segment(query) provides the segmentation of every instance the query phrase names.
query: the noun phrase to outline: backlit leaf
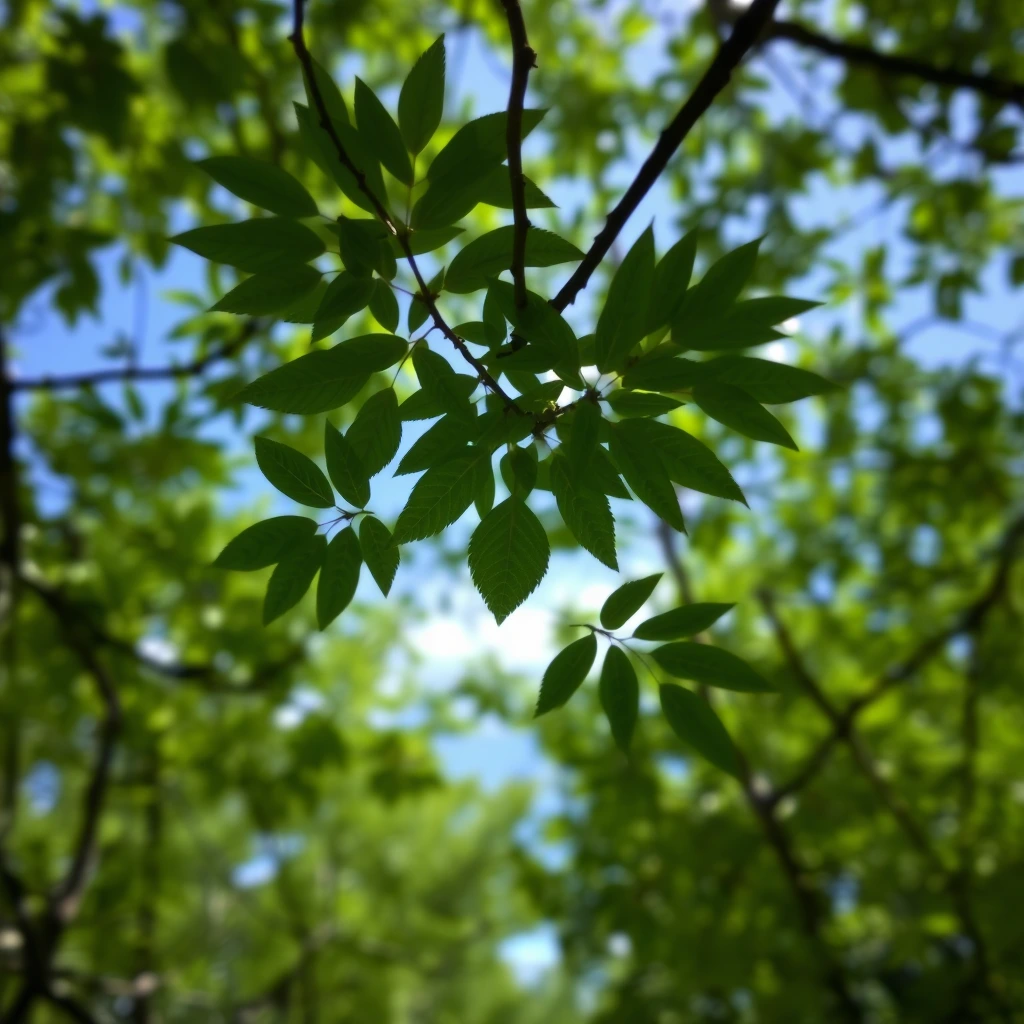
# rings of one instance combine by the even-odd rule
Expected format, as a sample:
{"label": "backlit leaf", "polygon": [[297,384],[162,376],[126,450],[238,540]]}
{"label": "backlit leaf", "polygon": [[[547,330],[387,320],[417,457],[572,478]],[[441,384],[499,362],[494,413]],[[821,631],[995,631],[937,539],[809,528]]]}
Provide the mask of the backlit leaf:
{"label": "backlit leaf", "polygon": [[476,464],[481,457],[480,451],[472,451],[429,468],[416,484],[396,523],[393,533],[395,543],[405,543],[435,535],[456,521],[473,502]]}
{"label": "backlit leaf", "polygon": [[213,262],[233,266],[249,273],[273,272],[294,268],[296,264],[306,263],[323,253],[325,246],[317,234],[299,222],[287,218],[269,217],[235,223],[196,228],[172,237],[170,242],[184,247]]}
{"label": "backlit leaf", "polygon": [[[515,228],[511,225],[496,229],[472,241],[457,254],[446,272],[445,287],[448,292],[463,293],[486,288],[489,278],[496,277],[511,266]],[[525,267],[545,267],[583,259],[583,253],[573,244],[548,231],[532,227],[527,234]]]}
{"label": "backlit leaf", "polygon": [[257,273],[238,284],[210,308],[215,311],[254,316],[265,316],[280,312],[297,303],[315,290],[321,279],[320,271],[303,263],[271,272]]}
{"label": "backlit leaf", "polygon": [[607,497],[592,484],[585,473],[580,474],[558,450],[550,462],[550,485],[563,521],[579,544],[604,564],[613,569],[618,570],[615,548],[614,522]]}
{"label": "backlit leaf", "polygon": [[401,89],[398,106],[398,121],[402,137],[407,148],[413,153],[419,153],[430,140],[440,123],[443,111],[445,78],[445,59],[444,38],[443,34],[420,57],[406,78]]}
{"label": "backlit leaf", "polygon": [[606,300],[596,326],[594,351],[598,369],[605,372],[620,368],[633,348],[637,345],[646,332],[654,270],[654,247],[653,228],[649,226],[635,242],[617,270],[609,288]]}
{"label": "backlit leaf", "polygon": [[745,391],[732,385],[718,382],[707,382],[696,387],[693,392],[693,400],[708,416],[750,438],[775,444],[796,451],[797,446],[785,427],[770,413]]}
{"label": "backlit leaf", "polygon": [[356,76],[355,85],[355,116],[358,127],[366,146],[387,170],[401,182],[411,186],[413,179],[412,165],[399,127],[369,86]]}
{"label": "backlit leaf", "polygon": [[491,510],[474,531],[469,544],[469,568],[474,583],[499,624],[521,604],[538,585],[546,572],[549,556],[549,544],[544,528],[523,500],[517,497],[510,497]]}
{"label": "backlit leaf", "polygon": [[402,429],[396,394],[393,388],[386,388],[372,395],[364,402],[346,433],[346,437],[357,454],[369,477],[374,476],[392,461],[401,443]]}

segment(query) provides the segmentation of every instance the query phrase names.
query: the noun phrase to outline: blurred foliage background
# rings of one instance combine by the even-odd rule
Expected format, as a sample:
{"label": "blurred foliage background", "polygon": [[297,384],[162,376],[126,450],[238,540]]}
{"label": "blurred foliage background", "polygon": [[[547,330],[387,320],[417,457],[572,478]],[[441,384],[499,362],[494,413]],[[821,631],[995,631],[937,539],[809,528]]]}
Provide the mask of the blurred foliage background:
{"label": "blurred foliage background", "polygon": [[[462,553],[448,545],[400,570],[402,600],[383,606],[368,592],[322,637],[307,606],[264,631],[257,625],[264,577],[211,571],[211,557],[266,504],[245,440],[264,415],[229,404],[238,386],[306,345],[288,325],[238,324],[204,310],[229,285],[193,258],[168,253],[167,235],[238,210],[190,161],[210,154],[243,153],[281,162],[329,208],[346,209],[296,147],[291,101],[302,93],[283,6],[269,0],[72,3],[6,0],[0,32],[0,510],[3,516],[0,1015],[5,1021],[314,1022],[952,1022],[1024,1020],[1024,803],[1021,605],[1021,291],[1024,280],[1024,27],[1012,0],[790,3],[635,217],[634,236],[653,217],[662,249],[684,229],[700,228],[703,260],[765,232],[756,285],[827,301],[780,346],[844,386],[788,421],[803,451],[765,453],[680,410],[680,422],[713,444],[751,496],[751,510],[684,495],[690,533],[681,545],[630,508],[618,507],[626,571],[665,571],[683,598],[741,602],[714,634],[776,680],[781,696],[716,700],[751,770],[745,786],[689,759],[661,722],[651,686],[629,762],[613,748],[592,686],[537,727],[529,723],[540,671],[517,671],[513,647],[526,643],[542,666],[564,623],[593,615],[615,578],[567,544],[543,588],[546,612],[462,657],[431,661],[469,583]],[[533,216],[584,246],[704,67],[736,11],[721,3],[524,2],[537,62],[530,100],[551,110],[526,147],[526,170],[560,206]],[[443,30],[449,44],[448,124],[504,106],[509,62],[505,23],[497,2],[312,2],[307,13],[311,46],[350,92],[356,72],[391,99],[412,61]],[[448,753],[458,737],[480,739],[478,772],[455,772]],[[281,416],[268,429],[313,452],[315,428]],[[527,744],[529,770],[502,771],[514,743]],[[474,232],[508,219],[477,208]],[[150,329],[140,299],[156,288]]]}

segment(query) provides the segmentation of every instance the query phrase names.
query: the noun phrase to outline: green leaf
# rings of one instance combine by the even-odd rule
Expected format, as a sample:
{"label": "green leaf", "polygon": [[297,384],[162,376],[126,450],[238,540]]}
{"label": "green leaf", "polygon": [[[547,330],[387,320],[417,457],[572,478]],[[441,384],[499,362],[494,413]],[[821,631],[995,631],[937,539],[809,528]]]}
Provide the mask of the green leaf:
{"label": "green leaf", "polygon": [[495,497],[495,481],[492,464],[490,458],[482,458],[477,464],[474,482],[474,505],[481,520],[492,509]]}
{"label": "green leaf", "polygon": [[[467,168],[472,169],[473,176],[478,176],[480,168],[495,169],[507,158],[507,115],[505,111],[485,115],[470,121],[458,129],[451,139],[433,160],[427,172],[428,179],[435,181],[448,176],[458,177]],[[525,108],[522,113],[522,138],[526,138],[547,112],[543,109]],[[503,172],[508,179],[507,167]]]}
{"label": "green leaf", "polygon": [[[311,58],[314,79],[325,108],[332,122],[336,126],[340,124],[348,124],[350,120],[346,105],[339,88],[327,70],[315,59]],[[311,109],[315,109],[315,103],[309,77],[303,63],[303,82],[307,101]]]}
{"label": "green leaf", "polygon": [[599,687],[600,700],[616,743],[624,753],[628,753],[639,712],[639,688],[636,673],[627,655],[617,646],[611,645],[606,653],[601,672]]}
{"label": "green leaf", "polygon": [[404,184],[412,185],[414,179],[412,165],[399,127],[369,86],[356,76],[355,93],[355,116],[358,127],[366,146],[391,174]]}
{"label": "green leaf", "polygon": [[652,423],[648,420],[632,419],[612,424],[611,439],[611,453],[617,467],[634,493],[657,515],[679,532],[685,532],[685,525],[669,472],[659,450],[650,448],[632,427]]}
{"label": "green leaf", "polygon": [[659,573],[653,575],[625,583],[614,591],[606,600],[600,612],[600,620],[603,627],[609,630],[618,629],[635,614],[650,597],[663,574]]}
{"label": "green leaf", "polygon": [[699,319],[693,316],[688,305],[684,306],[678,319],[673,323],[672,336],[675,343],[686,349],[697,351],[717,351],[744,348],[765,343],[786,336],[774,329],[775,325],[819,305],[814,301],[778,296],[751,299],[708,311]]}
{"label": "green leaf", "polygon": [[[471,187],[478,203],[502,209],[513,209],[511,183],[507,167],[497,165],[476,179]],[[526,209],[547,208],[555,208],[556,204],[530,179],[524,175]]]}
{"label": "green leaf", "polygon": [[[414,256],[431,252],[443,246],[464,232],[465,228],[452,227],[410,231],[405,238]],[[392,250],[396,258],[407,258],[406,254],[402,248],[398,238],[392,236],[390,242]]]}
{"label": "green leaf", "polygon": [[307,263],[324,252],[324,243],[311,229],[294,220],[272,217],[255,219],[237,223],[196,228],[172,237],[170,242],[184,247],[213,262],[233,266],[249,273],[273,272],[292,269],[298,264]]}
{"label": "green leaf", "polygon": [[622,379],[622,388],[661,392],[687,391],[707,377],[705,364],[667,354],[662,349],[658,349],[641,359],[627,370]]}
{"label": "green leaf", "polygon": [[447,360],[427,347],[424,342],[414,346],[412,357],[413,366],[422,390],[439,404],[447,414],[464,423],[473,423],[476,419],[476,413],[454,370]]}
{"label": "green leaf", "polygon": [[263,606],[263,624],[267,625],[295,606],[307,592],[323,561],[326,548],[326,539],[319,534],[308,538],[305,542],[290,549],[277,565],[269,580]]}
{"label": "green leaf", "polygon": [[770,404],[783,404],[809,397],[839,390],[839,386],[811,371],[766,360],[743,356],[730,355],[721,357],[702,364],[706,374],[716,380],[741,388],[758,402]]}
{"label": "green leaf", "polygon": [[330,508],[334,506],[334,494],[324,474],[311,459],[289,446],[264,437],[254,438],[256,459],[261,472],[272,485],[288,497],[304,505],[319,508]]}
{"label": "green leaf", "polygon": [[538,717],[554,709],[565,705],[584,681],[592,666],[597,654],[597,643],[595,634],[591,632],[586,636],[570,644],[555,656],[546,669],[544,673],[534,717]]}
{"label": "green leaf", "polygon": [[655,268],[645,333],[649,334],[671,322],[685,299],[695,260],[697,236],[695,231],[691,231],[667,251]]}
{"label": "green leaf", "polygon": [[503,479],[510,492],[524,499],[533,489],[536,483],[538,460],[536,451],[532,445],[526,448],[514,447],[502,457],[499,468]]}
{"label": "green leaf", "polygon": [[357,276],[368,277],[374,270],[389,280],[397,271],[397,266],[388,241],[389,232],[377,219],[340,217],[328,227],[338,236],[340,255],[347,271]]}
{"label": "green leaf", "polygon": [[634,638],[643,640],[656,641],[672,640],[695,635],[707,629],[722,616],[732,609],[735,605],[730,603],[693,603],[653,617],[642,622],[633,633]]}
{"label": "green leaf", "polygon": [[[375,213],[375,205],[362,189],[355,175],[341,161],[335,142],[320,124],[316,112],[296,102],[294,107],[304,148],[317,165],[341,190],[354,204],[371,213]],[[362,172],[366,186],[383,204],[387,199],[379,164],[370,154],[356,128],[333,118],[335,131],[351,163]]]}
{"label": "green leaf", "polygon": [[408,75],[401,89],[398,106],[398,120],[401,134],[407,148],[415,154],[423,150],[440,124],[443,110],[445,78],[445,62],[444,35],[442,35],[420,57]]}
{"label": "green leaf", "polygon": [[216,156],[198,162],[197,166],[201,168],[220,185],[236,196],[254,205],[283,217],[301,218],[317,216],[318,212],[316,203],[303,185],[289,173],[272,163],[241,156]]}
{"label": "green leaf", "polygon": [[549,558],[549,544],[544,528],[523,500],[517,497],[510,497],[498,505],[485,516],[472,535],[469,546],[469,566],[472,579],[487,606],[499,624],[521,604],[538,585],[546,572]]}
{"label": "green leaf", "polygon": [[616,425],[615,430],[619,437],[627,437],[630,449],[655,451],[672,481],[691,490],[745,503],[744,495],[727,469],[707,446],[683,430],[667,424],[644,419],[632,419]]}
{"label": "green leaf", "polygon": [[561,451],[557,451],[550,463],[550,486],[555,498],[559,512],[566,526],[580,545],[604,564],[613,569],[618,570],[615,547],[614,523],[607,497],[590,484],[586,474],[578,472]]}
{"label": "green leaf", "polygon": [[272,272],[258,273],[241,282],[210,308],[214,311],[254,316],[266,316],[285,310],[315,290],[321,279],[320,271],[303,263]]}
{"label": "green leaf", "polygon": [[682,641],[663,645],[650,652],[658,665],[675,677],[691,680],[704,685],[742,692],[770,692],[774,689],[743,660],[724,650],[706,644],[690,641]]}
{"label": "green leaf", "polygon": [[594,475],[594,483],[601,492],[611,497],[615,497],[624,500],[632,500],[630,493],[622,481],[607,451],[599,445],[593,452],[591,470]]}
{"label": "green leaf", "polygon": [[401,443],[402,429],[396,394],[393,388],[386,388],[369,397],[363,404],[346,434],[347,439],[358,454],[359,460],[370,478],[388,465],[394,457]]}
{"label": "green leaf", "polygon": [[319,323],[337,319],[344,320],[366,307],[373,289],[373,283],[369,278],[356,276],[346,271],[341,271],[327,287],[315,316],[313,331],[315,335]]}
{"label": "green leaf", "polygon": [[465,453],[467,446],[473,439],[474,430],[468,429],[466,424],[453,417],[445,416],[429,428],[412,446],[400,462],[394,474],[399,476],[423,471],[441,462],[446,462],[459,455]]}
{"label": "green leaf", "polygon": [[370,311],[379,324],[387,330],[393,333],[398,329],[400,314],[398,302],[390,285],[382,279],[376,279],[369,301],[369,307]]}
{"label": "green leaf", "polygon": [[382,371],[401,359],[407,349],[407,342],[389,334],[372,334],[349,339],[328,350],[313,351],[258,378],[243,389],[238,396],[242,401],[263,408],[283,413],[311,414],[332,411],[354,398],[365,385],[372,373]]}
{"label": "green leaf", "polygon": [[308,541],[318,528],[316,522],[305,517],[288,515],[276,517],[254,524],[230,541],[213,563],[215,567],[230,570],[248,571],[257,570],[276,563],[290,549]]}
{"label": "green leaf", "polygon": [[589,472],[599,441],[602,425],[602,417],[598,405],[594,402],[587,400],[579,402],[570,417],[568,437],[564,447],[565,455],[573,472],[580,478]]}
{"label": "green leaf", "polygon": [[665,395],[646,392],[625,390],[620,388],[609,393],[605,398],[616,414],[622,418],[645,417],[655,417],[663,415],[681,406],[682,402]]}
{"label": "green leaf", "polygon": [[569,324],[548,301],[534,292],[527,291],[527,304],[522,308],[516,305],[513,284],[494,279],[489,284],[489,295],[493,296],[506,319],[512,323],[518,335],[542,353],[545,364],[544,369],[554,369],[559,376],[572,386],[583,387],[583,383],[578,374],[580,366],[579,352],[576,337]]}
{"label": "green leaf", "polygon": [[739,779],[740,767],[732,741],[720,720],[708,703],[686,689],[674,684],[661,684],[660,695],[662,709],[668,723],[679,739],[694,749],[713,765]]}
{"label": "green leaf", "polygon": [[327,421],[325,421],[325,456],[328,472],[332,483],[344,500],[358,508],[363,508],[369,502],[370,496],[369,476],[355,448],[349,440]]}
{"label": "green leaf", "polygon": [[[490,232],[472,241],[457,254],[446,272],[445,290],[455,293],[466,293],[486,288],[489,280],[511,267],[515,227],[510,225]],[[581,260],[584,254],[574,245],[551,232],[532,227],[527,234],[525,267],[546,267]]]}
{"label": "green leaf", "polygon": [[396,543],[405,543],[436,535],[460,518],[473,501],[476,465],[482,454],[475,450],[429,468],[416,484],[396,523],[393,535]]}
{"label": "green leaf", "polygon": [[349,605],[357,588],[362,561],[360,545],[353,527],[346,527],[337,534],[326,548],[317,588],[317,620],[319,629],[323,630]]}
{"label": "green leaf", "polygon": [[727,253],[712,265],[699,283],[688,291],[678,315],[682,324],[698,322],[707,319],[712,319],[737,299],[753,270],[762,239],[758,238]]}
{"label": "green leaf", "polygon": [[400,561],[399,547],[393,543],[390,531],[375,517],[368,515],[363,517],[359,535],[363,559],[383,595],[387,596],[393,583]]}
{"label": "green leaf", "polygon": [[649,226],[633,245],[616,272],[611,284],[595,330],[595,356],[598,369],[606,373],[621,368],[629,354],[645,335],[649,309],[655,262],[653,228]]}
{"label": "green leaf", "polygon": [[797,445],[782,424],[746,392],[732,385],[718,382],[708,382],[693,389],[693,400],[708,416],[750,438],[775,444],[796,451]]}

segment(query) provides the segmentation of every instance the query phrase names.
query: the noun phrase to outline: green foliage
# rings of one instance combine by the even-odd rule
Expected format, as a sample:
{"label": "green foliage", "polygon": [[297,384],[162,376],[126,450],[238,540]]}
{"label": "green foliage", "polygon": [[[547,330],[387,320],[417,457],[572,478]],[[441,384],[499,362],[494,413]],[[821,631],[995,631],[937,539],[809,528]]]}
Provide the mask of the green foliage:
{"label": "green foliage", "polygon": [[590,671],[597,654],[597,644],[596,635],[592,632],[586,636],[570,644],[556,655],[545,671],[542,681],[535,711],[535,718],[565,704],[579,688]]}
{"label": "green foliage", "polygon": [[[623,185],[732,29],[722,4],[668,19],[633,4],[613,10],[608,26],[587,7],[526,4],[523,9],[536,59],[521,136],[541,128],[524,151],[526,299],[521,306],[511,279],[515,212],[508,166],[508,112],[478,115],[487,89],[462,70],[456,102],[445,117],[444,28],[450,32],[452,100],[459,68],[508,67],[507,29],[501,5],[306,5],[307,37],[324,62],[294,108],[302,74],[281,9],[235,0],[215,12],[159,11],[142,1],[115,12],[73,12],[38,0],[10,4],[0,33],[0,1018],[44,959],[30,1016],[144,1020],[1013,1020],[1021,1005],[1020,447],[1012,294],[1021,280],[1020,202],[1008,185],[1020,150],[1018,11],[998,0],[978,18],[949,2],[779,10],[670,162],[653,197],[657,231],[639,232],[635,215],[568,303],[557,290],[599,232]],[[449,782],[430,747],[482,716],[525,728],[538,684],[504,674],[495,658],[420,686],[411,623],[447,576],[470,575],[498,620],[539,587],[552,549],[561,577],[546,580],[538,604],[557,594],[568,620],[596,619],[591,588],[664,561],[678,596],[626,584],[581,643],[593,651],[583,673],[542,682],[532,731],[546,774],[554,760],[568,807],[540,812],[516,789]],[[97,375],[87,368],[94,328],[73,340],[75,369],[47,361],[47,305],[70,323],[118,303]],[[558,933],[562,960],[537,983],[522,984],[497,952],[517,932],[547,921]],[[275,488],[313,509],[345,504],[318,522],[257,509],[231,431],[257,433],[257,461]],[[174,238],[211,262],[206,277],[181,253],[189,290],[147,305],[147,284],[161,281],[169,235],[188,216],[202,226]],[[353,602],[362,560],[388,604]],[[271,863],[269,882],[243,883],[239,864]],[[183,308],[158,356],[153,326]],[[648,599],[652,617],[615,635]],[[108,675],[121,706],[112,713],[102,691]]]}

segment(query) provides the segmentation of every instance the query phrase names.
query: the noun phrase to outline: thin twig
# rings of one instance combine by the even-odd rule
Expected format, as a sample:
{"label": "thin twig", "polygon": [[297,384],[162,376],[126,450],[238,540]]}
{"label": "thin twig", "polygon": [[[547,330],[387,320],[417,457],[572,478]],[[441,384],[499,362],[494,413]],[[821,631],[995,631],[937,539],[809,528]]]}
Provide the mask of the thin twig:
{"label": "thin twig", "polygon": [[754,0],[738,19],[730,36],[720,47],[715,57],[698,84],[673,120],[662,132],[657,143],[617,206],[609,213],[605,224],[576,270],[551,302],[559,312],[572,304],[608,251],[631,215],[663,172],[672,156],[715,99],[728,84],[734,72],[746,54],[757,42],[780,0]]}
{"label": "thin twig", "polygon": [[993,99],[1024,107],[1024,83],[996,76],[963,71],[947,65],[935,65],[919,59],[880,51],[866,45],[842,41],[812,30],[801,24],[781,20],[772,22],[766,29],[766,36],[772,39],[784,39],[842,60],[849,64],[864,66],[889,76],[912,77],[944,87],[970,90]]}
{"label": "thin twig", "polygon": [[260,330],[259,321],[250,320],[245,323],[239,336],[203,356],[185,364],[146,368],[132,365],[57,377],[46,375],[40,377],[11,380],[10,391],[41,390],[52,391],[94,386],[112,382],[165,380],[198,375],[217,362],[231,358]]}
{"label": "thin twig", "polygon": [[527,212],[521,148],[523,111],[529,73],[536,64],[536,54],[529,44],[525,23],[519,0],[501,0],[506,12],[512,43],[513,63],[506,124],[508,159],[514,222],[514,234],[511,270],[514,286],[515,304],[522,309],[527,305],[525,267],[527,233],[531,225]]}
{"label": "thin twig", "polygon": [[475,370],[483,384],[503,401],[507,408],[521,414],[518,405],[504,390],[479,359],[472,354],[463,339],[457,335],[442,317],[413,253],[407,230],[398,226],[381,199],[369,185],[364,173],[351,159],[332,122],[314,72],[313,60],[304,40],[304,12],[305,0],[293,0],[293,29],[289,38],[297,58],[302,66],[319,123],[328,136],[342,165],[352,174],[360,191],[366,196],[378,218],[396,239],[417,281],[420,297],[426,306],[435,325]]}

